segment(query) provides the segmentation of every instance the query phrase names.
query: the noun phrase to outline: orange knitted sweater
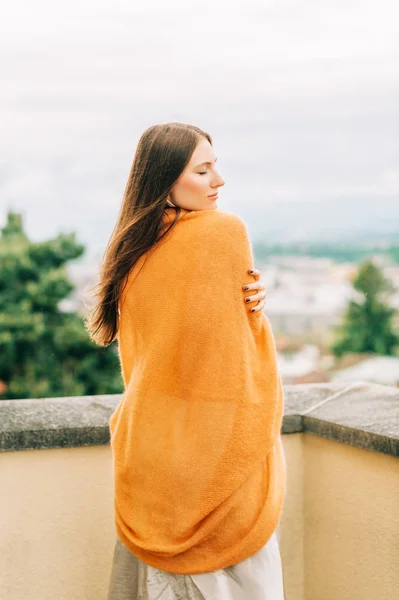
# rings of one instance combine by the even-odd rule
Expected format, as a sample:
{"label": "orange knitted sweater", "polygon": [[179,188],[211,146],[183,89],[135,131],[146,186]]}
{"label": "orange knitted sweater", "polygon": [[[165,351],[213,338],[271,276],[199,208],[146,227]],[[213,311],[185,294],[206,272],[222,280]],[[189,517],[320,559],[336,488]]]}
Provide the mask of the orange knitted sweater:
{"label": "orange knitted sweater", "polygon": [[[251,313],[244,302],[243,285],[254,280],[248,271],[253,265],[253,255],[245,223],[235,214],[218,210],[183,211],[174,227],[131,268],[119,305],[120,315],[118,338],[118,349],[125,391],[110,420],[111,444],[113,460],[115,524],[118,536],[131,552],[148,564],[165,571],[186,574],[218,570],[243,560],[262,548],[277,527],[283,504],[286,480],[286,467],[280,434],[283,412],[283,391],[277,367],[275,345],[268,319],[262,311]],[[165,226],[174,219],[174,211],[165,210]]]}

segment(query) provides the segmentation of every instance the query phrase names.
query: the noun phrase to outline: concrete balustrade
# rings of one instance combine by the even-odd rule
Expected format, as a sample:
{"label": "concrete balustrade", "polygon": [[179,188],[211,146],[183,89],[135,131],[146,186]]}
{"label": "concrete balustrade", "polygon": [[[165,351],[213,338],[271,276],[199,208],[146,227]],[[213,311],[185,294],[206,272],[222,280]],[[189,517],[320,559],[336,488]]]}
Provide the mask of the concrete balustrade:
{"label": "concrete balustrade", "polygon": [[[285,411],[282,430],[288,473],[286,497],[279,532],[286,596],[286,600],[390,600],[397,597],[399,584],[399,389],[359,382],[350,386],[329,383],[285,386]],[[113,477],[108,422],[120,399],[119,395],[0,401],[0,598],[10,600],[105,600],[115,539],[113,516]]]}

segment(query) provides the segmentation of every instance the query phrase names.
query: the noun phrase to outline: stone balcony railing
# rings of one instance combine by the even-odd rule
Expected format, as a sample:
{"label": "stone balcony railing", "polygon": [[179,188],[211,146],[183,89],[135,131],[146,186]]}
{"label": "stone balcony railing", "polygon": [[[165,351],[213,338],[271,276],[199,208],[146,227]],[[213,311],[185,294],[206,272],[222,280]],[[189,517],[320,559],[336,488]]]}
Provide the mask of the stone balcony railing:
{"label": "stone balcony railing", "polygon": [[[285,387],[285,411],[282,430],[287,466],[287,491],[279,532],[286,600],[393,600],[399,593],[399,389],[359,382],[350,386],[329,383]],[[120,395],[104,396],[0,401],[0,600],[106,600],[114,542],[112,460],[109,442],[108,419],[120,400]]]}

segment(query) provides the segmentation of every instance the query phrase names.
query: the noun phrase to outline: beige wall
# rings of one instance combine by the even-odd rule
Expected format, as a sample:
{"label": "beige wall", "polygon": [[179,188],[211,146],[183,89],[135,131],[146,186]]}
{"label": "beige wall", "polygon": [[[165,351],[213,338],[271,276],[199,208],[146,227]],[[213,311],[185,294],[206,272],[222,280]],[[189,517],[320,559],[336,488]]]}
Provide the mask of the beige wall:
{"label": "beige wall", "polygon": [[304,520],[305,538],[305,578],[306,600],[392,600],[399,597],[399,459],[392,456],[361,449],[305,433],[303,437],[304,453],[304,478],[305,500]]}
{"label": "beige wall", "polygon": [[303,479],[304,475],[303,454],[303,434],[297,433],[295,434],[283,435],[283,442],[287,465],[287,487],[280,527],[280,551],[282,559],[284,584],[286,600],[305,600],[304,541],[304,522],[303,518],[304,498]]}
{"label": "beige wall", "polygon": [[[288,470],[287,491],[279,534],[287,600],[392,600],[399,589],[399,511],[398,507],[399,475],[399,461],[393,457],[359,449],[307,434],[283,435]],[[109,446],[8,452],[0,453],[0,600],[106,600],[107,589],[115,538],[113,518],[112,465]]]}
{"label": "beige wall", "polygon": [[0,600],[105,600],[113,548],[114,527],[113,520],[111,455],[109,446],[24,451],[0,453],[0,478],[2,492],[0,496]]}

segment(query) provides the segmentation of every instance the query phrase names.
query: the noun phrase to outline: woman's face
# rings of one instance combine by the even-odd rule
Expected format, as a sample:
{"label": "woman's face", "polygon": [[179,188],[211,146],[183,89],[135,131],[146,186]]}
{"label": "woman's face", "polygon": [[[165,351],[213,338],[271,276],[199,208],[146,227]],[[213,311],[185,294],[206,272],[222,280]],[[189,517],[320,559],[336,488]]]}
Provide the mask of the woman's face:
{"label": "woman's face", "polygon": [[216,169],[215,165],[216,159],[211,145],[206,139],[202,139],[198,144],[192,155],[190,160],[183,172],[173,186],[170,193],[170,199],[171,203],[184,209],[189,210],[214,210],[218,208],[217,203],[217,197],[210,197],[218,192],[218,188],[224,185],[224,181]]}

